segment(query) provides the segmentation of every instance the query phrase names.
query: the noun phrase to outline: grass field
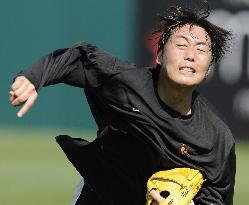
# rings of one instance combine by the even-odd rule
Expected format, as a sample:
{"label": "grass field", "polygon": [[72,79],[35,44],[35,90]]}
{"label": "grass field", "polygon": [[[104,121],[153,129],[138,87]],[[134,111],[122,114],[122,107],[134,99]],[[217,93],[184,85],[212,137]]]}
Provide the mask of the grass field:
{"label": "grass field", "polygon": [[[83,137],[82,132],[73,130],[48,130],[34,129],[0,128],[0,205],[69,205],[71,201],[76,185],[80,178],[77,172],[71,165],[55,141],[53,137],[59,134],[66,133],[76,137]],[[249,156],[249,143],[245,142],[237,142],[237,147],[236,151],[237,155],[237,170],[234,205],[247,205],[249,196],[249,188],[248,190],[249,178],[248,176],[249,170],[248,160]],[[84,138],[93,139],[93,133],[84,131]]]}

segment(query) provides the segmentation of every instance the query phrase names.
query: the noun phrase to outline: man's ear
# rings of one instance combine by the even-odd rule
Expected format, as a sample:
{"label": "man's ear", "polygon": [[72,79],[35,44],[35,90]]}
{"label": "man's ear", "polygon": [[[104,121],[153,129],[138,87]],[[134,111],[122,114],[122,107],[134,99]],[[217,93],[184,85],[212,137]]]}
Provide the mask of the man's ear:
{"label": "man's ear", "polygon": [[156,63],[160,65],[162,64],[162,51],[160,51],[157,55],[156,59]]}

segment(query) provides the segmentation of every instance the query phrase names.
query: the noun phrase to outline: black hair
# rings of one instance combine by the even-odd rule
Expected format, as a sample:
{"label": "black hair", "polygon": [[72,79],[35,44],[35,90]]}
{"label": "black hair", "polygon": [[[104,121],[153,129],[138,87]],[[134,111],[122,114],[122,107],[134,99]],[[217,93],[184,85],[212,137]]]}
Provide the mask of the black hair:
{"label": "black hair", "polygon": [[209,4],[205,11],[178,6],[176,7],[170,7],[164,15],[159,15],[161,21],[154,30],[152,35],[157,38],[159,33],[160,37],[158,44],[158,49],[157,53],[164,50],[163,49],[171,35],[174,30],[188,24],[191,26],[195,25],[203,28],[207,33],[211,40],[212,63],[216,63],[220,61],[224,54],[229,50],[229,46],[228,42],[232,39],[232,33],[220,27],[213,24],[206,19],[210,14],[210,9]]}

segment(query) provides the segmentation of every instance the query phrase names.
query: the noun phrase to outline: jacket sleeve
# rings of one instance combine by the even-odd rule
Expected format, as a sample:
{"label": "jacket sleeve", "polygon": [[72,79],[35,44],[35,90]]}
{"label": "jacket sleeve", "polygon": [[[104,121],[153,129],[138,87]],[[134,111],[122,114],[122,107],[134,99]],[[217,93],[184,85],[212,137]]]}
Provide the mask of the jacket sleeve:
{"label": "jacket sleeve", "polygon": [[118,72],[114,70],[116,58],[111,55],[92,45],[84,42],[81,42],[76,44],[70,48],[58,49],[54,51],[43,57],[31,66],[24,70],[19,73],[18,76],[24,76],[28,78],[34,85],[37,91],[44,86],[60,83],[65,83],[74,86],[83,88],[87,86],[97,87],[103,83],[107,79]]}
{"label": "jacket sleeve", "polygon": [[235,147],[233,144],[232,150],[231,148],[230,153],[224,163],[223,167],[221,167],[221,171],[218,177],[213,181],[207,181],[202,188],[197,196],[195,200],[195,204],[198,205],[233,205],[234,188],[235,182],[236,164]]}

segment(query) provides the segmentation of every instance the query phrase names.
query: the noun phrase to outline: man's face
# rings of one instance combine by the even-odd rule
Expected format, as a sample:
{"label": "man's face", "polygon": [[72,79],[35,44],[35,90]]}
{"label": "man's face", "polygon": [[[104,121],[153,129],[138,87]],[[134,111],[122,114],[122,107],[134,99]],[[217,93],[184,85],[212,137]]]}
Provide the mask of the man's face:
{"label": "man's face", "polygon": [[203,81],[209,69],[210,64],[212,59],[211,46],[211,42],[210,38],[204,29],[198,26],[186,24],[182,27],[174,30],[171,35],[164,47],[164,51],[158,54],[158,63],[162,65],[162,69],[160,75],[163,75],[168,80],[177,84],[181,86],[188,87],[194,87],[199,84]]}

